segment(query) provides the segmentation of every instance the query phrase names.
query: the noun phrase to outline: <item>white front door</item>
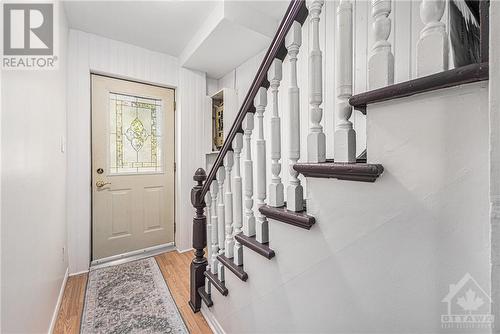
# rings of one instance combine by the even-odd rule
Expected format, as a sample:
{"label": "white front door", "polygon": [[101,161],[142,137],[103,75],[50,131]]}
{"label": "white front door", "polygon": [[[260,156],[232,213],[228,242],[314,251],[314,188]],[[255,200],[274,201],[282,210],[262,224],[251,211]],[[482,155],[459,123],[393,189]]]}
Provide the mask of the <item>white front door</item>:
{"label": "white front door", "polygon": [[92,259],[97,260],[112,256],[170,243],[174,241],[174,105],[175,93],[173,89],[164,88],[96,75],[92,75],[92,186],[93,190]]}

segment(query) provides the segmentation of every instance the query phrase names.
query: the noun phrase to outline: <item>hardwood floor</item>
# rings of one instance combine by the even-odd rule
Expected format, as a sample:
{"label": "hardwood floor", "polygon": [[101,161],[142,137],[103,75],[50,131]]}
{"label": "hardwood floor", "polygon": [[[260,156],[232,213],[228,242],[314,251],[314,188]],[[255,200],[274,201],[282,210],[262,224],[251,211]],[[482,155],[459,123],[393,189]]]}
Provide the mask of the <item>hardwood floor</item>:
{"label": "hardwood floor", "polygon": [[57,320],[54,329],[53,333],[79,333],[81,317],[83,311],[85,292],[87,281],[87,273],[69,277],[67,281]]}
{"label": "hardwood floor", "polygon": [[189,270],[191,261],[194,256],[193,252],[178,253],[177,250],[173,252],[164,253],[155,257],[174,299],[187,326],[190,332],[195,334],[202,333],[212,333],[212,332],[201,312],[194,314],[188,304],[189,298]]}
{"label": "hardwood floor", "polygon": [[[201,312],[194,314],[191,310],[188,304],[189,296],[189,266],[193,256],[193,252],[178,253],[177,251],[174,251],[154,256],[160,268],[183,319],[190,333],[212,333],[208,325]],[[64,293],[63,298],[54,331],[55,334],[68,334],[79,333],[81,317],[82,316],[84,300],[87,278],[87,274],[80,275],[69,277]]]}

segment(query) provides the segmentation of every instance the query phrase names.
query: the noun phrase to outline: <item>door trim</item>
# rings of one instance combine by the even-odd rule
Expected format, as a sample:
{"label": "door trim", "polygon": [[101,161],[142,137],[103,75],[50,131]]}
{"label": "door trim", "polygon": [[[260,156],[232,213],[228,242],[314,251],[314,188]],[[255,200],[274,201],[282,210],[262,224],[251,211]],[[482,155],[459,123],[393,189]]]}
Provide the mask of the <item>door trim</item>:
{"label": "door trim", "polygon": [[[123,76],[111,74],[105,72],[90,70],[88,74],[89,81],[90,113],[90,182],[89,188],[90,200],[90,224],[89,263],[89,270],[100,263],[108,263],[113,261],[113,265],[118,263],[114,263],[115,259],[111,259],[115,257],[119,260],[126,257],[132,257],[131,261],[155,255],[172,250],[176,249],[175,243],[177,231],[177,204],[176,200],[177,194],[177,159],[178,155],[177,146],[177,94],[177,87],[173,86],[159,84]],[[165,244],[154,246],[117,255],[97,260],[93,260],[93,240],[94,208],[93,185],[95,181],[93,175],[93,135],[93,128],[92,124],[93,119],[92,100],[93,96],[92,85],[92,76],[94,75],[114,79],[166,89],[171,89],[174,91],[173,130],[174,134],[173,137],[174,155],[173,159],[174,163],[173,176],[174,180],[173,185],[173,242]],[[143,252],[149,254],[142,256],[134,254]],[[124,262],[128,262],[128,259],[123,259]],[[156,248],[161,249],[160,251],[155,251]]]}
{"label": "door trim", "polygon": [[165,244],[154,246],[139,250],[132,251],[112,256],[105,258],[91,261],[90,269],[95,269],[110,266],[112,266],[141,259],[154,256],[163,253],[175,250],[174,242],[170,242]]}

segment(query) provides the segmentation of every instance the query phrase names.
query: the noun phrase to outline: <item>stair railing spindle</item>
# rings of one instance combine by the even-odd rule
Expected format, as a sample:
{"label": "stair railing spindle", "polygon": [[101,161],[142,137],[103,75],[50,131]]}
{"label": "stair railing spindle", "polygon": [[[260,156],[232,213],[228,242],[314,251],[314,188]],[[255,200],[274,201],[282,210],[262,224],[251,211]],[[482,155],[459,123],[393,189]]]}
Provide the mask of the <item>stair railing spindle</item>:
{"label": "stair railing spindle", "polygon": [[416,71],[417,77],[421,77],[443,71],[448,70],[449,44],[445,25],[441,20],[444,13],[446,4],[444,0],[422,0],[420,6],[420,16],[422,21],[425,25],[420,34],[420,38],[417,44],[417,53],[416,57],[417,61]]}
{"label": "stair railing spindle", "polygon": [[[243,145],[243,137],[242,133],[237,133],[233,141],[234,157],[234,175],[233,179],[234,183],[233,214],[234,223],[233,224],[233,236],[242,232],[243,217],[242,212],[242,188],[241,165],[241,153]],[[235,240],[234,244],[234,248],[233,261],[236,265],[243,265],[243,251],[242,246],[239,242]]]}
{"label": "stair railing spindle", "polygon": [[231,176],[234,162],[234,155],[233,151],[228,151],[226,155],[224,160],[224,164],[227,174],[226,188],[225,199],[225,256],[228,258],[233,258],[234,249],[233,228],[233,201],[232,184],[232,180]]}
{"label": "stair railing spindle", "polygon": [[249,112],[244,119],[242,123],[242,128],[244,132],[245,146],[244,175],[244,192],[245,214],[243,224],[243,233],[247,236],[255,236],[255,219],[253,211],[253,164],[251,152],[251,138],[254,127],[254,114]]}
{"label": "stair railing spindle", "polygon": [[308,6],[310,17],[310,37],[312,41],[312,47],[309,56],[309,92],[310,114],[310,120],[311,124],[309,133],[307,139],[307,147],[308,161],[317,163],[326,161],[326,139],[321,122],[323,114],[323,109],[319,106],[323,103],[322,88],[322,52],[320,48],[319,37],[319,29],[320,15],[324,4],[324,0],[308,1]]}
{"label": "stair railing spindle", "polygon": [[[221,165],[218,169],[216,177],[217,179],[219,189],[218,192],[218,206],[217,210],[218,214],[218,235],[219,255],[224,254],[225,240],[225,207],[224,198],[225,194],[224,191],[225,171],[225,167]],[[224,281],[224,266],[218,261],[218,277],[220,281]]]}
{"label": "stair railing spindle", "polygon": [[272,160],[272,179],[269,185],[269,194],[268,205],[275,207],[280,207],[284,206],[284,187],[282,183],[280,175],[281,171],[281,120],[279,115],[278,96],[280,83],[282,79],[282,61],[278,59],[275,59],[272,64],[268,72],[268,78],[273,98],[271,124],[271,152],[270,156]]}
{"label": "stair railing spindle", "polygon": [[211,203],[207,203],[207,205],[211,205],[211,210],[212,214],[211,221],[211,239],[212,243],[211,245],[212,249],[211,254],[211,272],[216,275],[218,271],[218,263],[217,256],[219,251],[218,240],[218,217],[217,213],[218,209],[217,204],[218,188],[218,184],[216,180],[211,183],[211,191],[213,195],[211,201]]}
{"label": "stair railing spindle", "polygon": [[[206,227],[207,243],[207,262],[208,262],[206,270],[210,271],[213,264],[212,261],[212,251],[211,247],[212,243],[212,224],[211,207],[211,203],[212,199],[210,190],[205,194],[206,211],[207,223]],[[205,278],[205,291],[209,296],[211,293],[211,284],[208,278]]]}
{"label": "stair railing spindle", "polygon": [[256,173],[257,180],[256,187],[256,205],[257,209],[256,220],[256,240],[261,243],[265,243],[269,242],[269,230],[267,218],[258,210],[261,206],[265,205],[266,193],[266,142],[264,138],[264,114],[267,104],[267,90],[261,86],[254,100],[254,104],[256,109],[255,115],[257,119],[256,157],[256,166],[257,164]]}
{"label": "stair railing spindle", "polygon": [[388,86],[394,84],[394,57],[391,48],[391,44],[388,40],[391,32],[391,20],[389,16],[391,12],[391,0],[372,0],[372,16],[374,20],[373,27],[375,42],[372,47],[372,53],[370,56],[368,64],[368,83],[371,90]]}
{"label": "stair railing spindle", "polygon": [[346,163],[356,163],[356,134],[353,128],[353,124],[349,120],[352,114],[352,108],[347,100],[352,96],[353,68],[353,8],[351,0],[341,0],[337,9],[337,27],[336,31],[337,37],[336,64],[336,86],[337,92],[336,115],[336,123],[334,137],[334,158],[335,162]]}
{"label": "stair railing spindle", "polygon": [[288,89],[289,101],[289,127],[288,132],[289,136],[289,164],[290,180],[287,189],[287,209],[294,211],[302,211],[304,206],[303,199],[303,189],[300,181],[298,177],[298,172],[293,169],[293,165],[299,160],[300,156],[300,103],[299,99],[300,93],[297,83],[297,57],[302,42],[301,37],[301,25],[296,20],[292,25],[285,39],[285,46],[288,52],[290,64],[290,85]]}

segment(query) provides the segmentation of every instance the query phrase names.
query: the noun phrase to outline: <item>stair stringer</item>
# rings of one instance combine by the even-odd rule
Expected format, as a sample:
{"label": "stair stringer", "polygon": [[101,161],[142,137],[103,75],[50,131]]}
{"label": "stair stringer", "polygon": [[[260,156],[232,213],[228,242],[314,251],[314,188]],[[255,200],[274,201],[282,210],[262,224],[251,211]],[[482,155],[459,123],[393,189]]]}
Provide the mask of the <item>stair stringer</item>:
{"label": "stair stringer", "polygon": [[383,164],[385,171],[375,183],[366,183],[308,178],[308,213],[316,218],[316,224],[308,231],[270,220],[270,246],[276,251],[276,258],[268,260],[248,249],[244,249],[245,270],[249,276],[248,282],[243,282],[229,273],[226,277],[229,297],[213,294],[214,304],[211,310],[227,333],[305,333],[323,332],[334,333],[369,332],[399,333],[403,332],[426,333],[450,332],[440,326],[441,315],[447,312],[446,304],[442,302],[451,284],[456,284],[468,271],[486,292],[490,292],[490,270],[488,174],[488,129],[487,84],[473,84],[429,93],[371,106],[368,111],[368,162]]}

